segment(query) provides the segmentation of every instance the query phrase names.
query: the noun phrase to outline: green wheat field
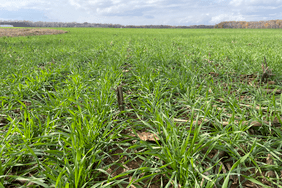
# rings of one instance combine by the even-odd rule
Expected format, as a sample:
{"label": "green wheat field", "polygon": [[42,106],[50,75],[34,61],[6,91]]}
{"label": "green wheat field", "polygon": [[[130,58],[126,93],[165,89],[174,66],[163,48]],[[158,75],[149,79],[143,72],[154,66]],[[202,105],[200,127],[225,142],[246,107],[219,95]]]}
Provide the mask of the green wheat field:
{"label": "green wheat field", "polygon": [[278,29],[123,29],[101,28],[51,28],[70,32],[65,34],[33,36],[0,37],[0,188],[25,187],[48,187],[65,188],[126,187],[131,188],[158,187],[213,188],[218,187],[282,187],[282,73],[282,32]]}

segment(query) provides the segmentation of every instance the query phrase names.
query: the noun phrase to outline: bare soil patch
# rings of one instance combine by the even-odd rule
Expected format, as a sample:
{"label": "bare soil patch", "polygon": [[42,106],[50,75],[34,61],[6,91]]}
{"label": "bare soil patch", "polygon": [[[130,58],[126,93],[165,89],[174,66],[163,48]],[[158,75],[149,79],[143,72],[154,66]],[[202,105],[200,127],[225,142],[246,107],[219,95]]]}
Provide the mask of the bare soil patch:
{"label": "bare soil patch", "polygon": [[5,37],[3,36],[10,37],[24,36],[41,35],[48,35],[61,34],[68,33],[68,31],[61,30],[49,29],[30,29],[22,28],[24,29],[10,28],[0,28],[0,37]]}

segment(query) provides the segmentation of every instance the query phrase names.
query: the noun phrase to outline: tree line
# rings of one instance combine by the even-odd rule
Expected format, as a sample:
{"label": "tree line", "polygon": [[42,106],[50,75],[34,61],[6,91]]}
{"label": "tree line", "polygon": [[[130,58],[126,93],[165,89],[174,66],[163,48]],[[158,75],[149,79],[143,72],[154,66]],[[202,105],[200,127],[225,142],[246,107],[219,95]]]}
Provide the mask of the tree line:
{"label": "tree line", "polygon": [[217,28],[257,28],[255,29],[262,28],[282,28],[282,20],[257,21],[249,21],[251,22],[243,21],[225,21],[215,25],[203,25],[181,26],[159,25],[127,25],[113,24],[91,23],[86,22],[82,23],[72,22],[46,22],[38,21],[40,22],[22,21],[1,21],[0,19],[0,25],[13,25],[13,27],[90,27],[111,28],[210,28],[208,29]]}
{"label": "tree line", "polygon": [[92,27],[111,28],[214,28],[214,25],[200,25],[184,26],[180,26],[160,25],[139,25],[141,26],[135,25],[130,25],[110,24],[93,23],[83,22],[85,23],[69,22],[66,23],[62,22],[46,22],[38,21],[40,22],[22,21],[1,21],[0,19],[0,25],[13,25],[13,27]]}
{"label": "tree line", "polygon": [[254,29],[271,28],[275,29],[280,28],[282,28],[282,20],[270,20],[266,21],[252,21],[248,22],[244,21],[228,21],[220,22],[220,23],[215,25],[215,28],[250,28]]}

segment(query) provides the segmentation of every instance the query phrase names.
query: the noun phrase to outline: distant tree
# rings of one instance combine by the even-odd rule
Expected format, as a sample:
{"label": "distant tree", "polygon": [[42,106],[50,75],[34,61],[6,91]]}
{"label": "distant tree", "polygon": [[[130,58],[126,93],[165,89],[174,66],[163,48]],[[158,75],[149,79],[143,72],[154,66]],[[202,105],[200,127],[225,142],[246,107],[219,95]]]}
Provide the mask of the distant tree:
{"label": "distant tree", "polygon": [[244,27],[247,28],[249,27],[249,23],[245,23]]}

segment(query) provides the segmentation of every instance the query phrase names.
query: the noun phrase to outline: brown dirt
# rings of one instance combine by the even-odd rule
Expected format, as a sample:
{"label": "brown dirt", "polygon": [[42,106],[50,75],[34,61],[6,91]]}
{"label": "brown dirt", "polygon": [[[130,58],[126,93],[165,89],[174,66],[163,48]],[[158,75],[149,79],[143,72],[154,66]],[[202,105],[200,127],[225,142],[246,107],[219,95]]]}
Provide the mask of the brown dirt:
{"label": "brown dirt", "polygon": [[24,28],[22,29],[14,28],[0,28],[0,37],[5,37],[3,36],[10,37],[24,36],[41,35],[48,35],[61,34],[68,33],[68,31],[61,30],[49,29],[28,29]]}

